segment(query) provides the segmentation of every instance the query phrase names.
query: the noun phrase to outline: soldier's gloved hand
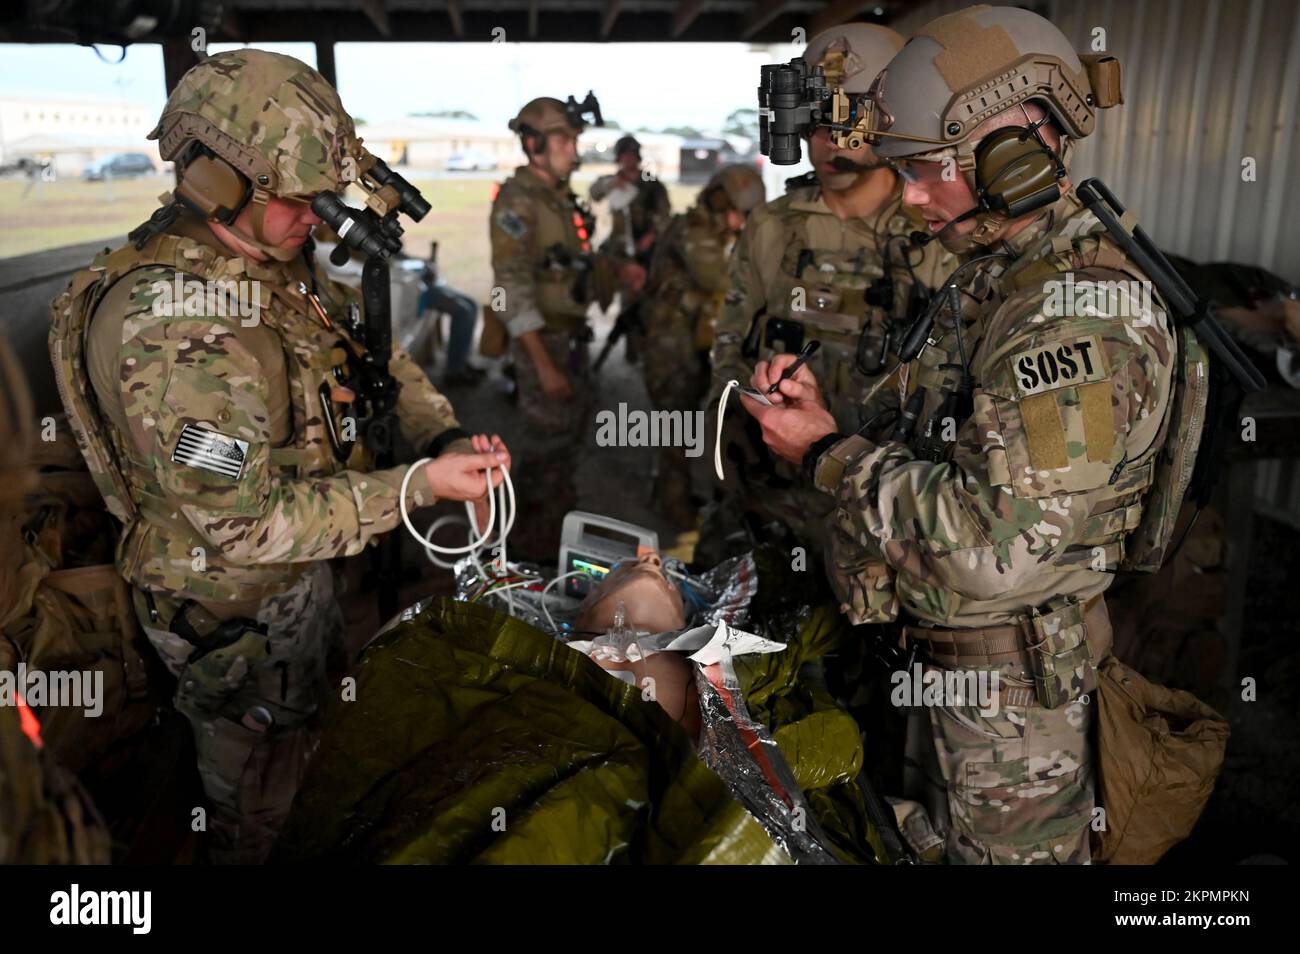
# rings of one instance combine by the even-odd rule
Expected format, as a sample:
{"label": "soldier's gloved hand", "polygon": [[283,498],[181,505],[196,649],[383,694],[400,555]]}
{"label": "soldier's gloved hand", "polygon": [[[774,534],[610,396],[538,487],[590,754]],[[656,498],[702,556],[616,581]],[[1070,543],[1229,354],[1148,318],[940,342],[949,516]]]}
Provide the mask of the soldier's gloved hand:
{"label": "soldier's gloved hand", "polygon": [[574,393],[572,384],[562,370],[555,366],[553,362],[545,362],[537,366],[538,378],[544,393],[550,399],[560,401],[568,401]]}
{"label": "soldier's gloved hand", "polygon": [[779,380],[781,375],[796,359],[796,354],[776,355],[771,362],[759,362],[751,379],[751,385],[767,396],[773,406],[764,406],[750,398],[741,396],[743,405],[760,424],[765,442],[775,454],[795,464],[801,464],[810,446],[818,440],[836,430],[836,422],[829,411],[814,374],[806,365],[800,366],[792,377],[780,382],[777,392],[767,394],[768,389]]}
{"label": "soldier's gloved hand", "polygon": [[[501,450],[484,453],[446,453],[425,465],[425,474],[433,492],[440,499],[471,501],[486,497],[487,488],[484,473],[488,467],[497,468],[509,462],[509,455],[502,446]],[[501,470],[493,470],[491,474],[493,490],[499,485],[502,479]]]}
{"label": "soldier's gloved hand", "polygon": [[646,269],[638,263],[629,261],[621,264],[618,269],[619,283],[631,293],[638,293],[644,288],[646,279]]}
{"label": "soldier's gloved hand", "polygon": [[[505,455],[500,465],[509,471],[511,464],[511,457],[509,452],[501,438],[495,434],[490,437],[481,434],[471,436],[471,442],[476,452],[483,453],[496,452]],[[489,516],[489,503],[486,490],[483,495],[474,501],[476,524],[480,532],[486,527]]]}

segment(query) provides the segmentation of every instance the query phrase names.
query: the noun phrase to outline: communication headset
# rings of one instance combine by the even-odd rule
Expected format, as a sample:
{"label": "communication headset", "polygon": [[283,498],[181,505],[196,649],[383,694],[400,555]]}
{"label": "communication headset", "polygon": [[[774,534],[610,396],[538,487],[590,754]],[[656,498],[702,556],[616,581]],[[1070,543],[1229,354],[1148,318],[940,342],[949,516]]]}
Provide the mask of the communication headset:
{"label": "communication headset", "polygon": [[[924,247],[961,222],[983,215],[992,214],[1010,219],[1017,218],[1054,204],[1061,196],[1060,181],[1068,174],[1063,159],[1042,137],[1040,127],[1051,119],[1049,115],[1023,126],[1008,126],[990,133],[974,149],[973,186],[977,201],[975,206],[946,223],[938,232],[928,233],[917,231],[911,235],[918,247]],[[986,220],[975,233],[994,227]]]}
{"label": "communication headset", "polygon": [[[543,155],[546,151],[548,135],[525,123],[520,123],[516,130],[521,138],[521,143],[527,155],[531,157]],[[536,149],[529,149],[528,141],[530,137],[536,139]]]}
{"label": "communication headset", "polygon": [[1042,137],[1040,127],[1050,119],[1046,114],[1042,119],[1020,126],[1004,127],[986,136],[975,148],[975,189],[980,205],[979,212],[991,212],[1014,219],[1052,204],[1061,197],[1060,180],[1066,176],[1067,170],[1061,158]]}
{"label": "communication headset", "polygon": [[253,196],[252,182],[202,143],[195,140],[182,164],[180,179],[174,190],[174,196],[187,207],[205,218],[214,220],[224,225],[232,223]]}

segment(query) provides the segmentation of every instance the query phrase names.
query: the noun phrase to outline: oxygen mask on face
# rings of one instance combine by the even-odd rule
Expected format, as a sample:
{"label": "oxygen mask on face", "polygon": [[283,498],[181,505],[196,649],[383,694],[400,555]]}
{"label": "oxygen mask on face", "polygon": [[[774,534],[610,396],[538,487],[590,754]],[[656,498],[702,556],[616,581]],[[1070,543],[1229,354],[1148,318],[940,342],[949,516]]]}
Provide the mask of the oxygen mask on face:
{"label": "oxygen mask on face", "polygon": [[612,624],[605,634],[592,639],[591,652],[594,659],[618,663],[627,662],[636,662],[642,659],[642,654],[636,642],[640,633],[628,624],[627,609],[624,600],[619,600],[613,614]]}

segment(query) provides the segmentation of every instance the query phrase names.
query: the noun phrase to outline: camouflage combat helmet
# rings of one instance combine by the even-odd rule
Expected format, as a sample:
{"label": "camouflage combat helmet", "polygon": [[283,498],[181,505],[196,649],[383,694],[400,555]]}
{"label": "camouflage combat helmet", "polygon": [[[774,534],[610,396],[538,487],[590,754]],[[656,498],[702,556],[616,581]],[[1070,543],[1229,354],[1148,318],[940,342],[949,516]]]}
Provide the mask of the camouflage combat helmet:
{"label": "camouflage combat helmet", "polygon": [[757,169],[748,164],[733,164],[720,169],[710,179],[703,190],[705,194],[712,190],[719,189],[726,197],[732,208],[747,214],[765,201],[765,186]]}
{"label": "camouflage combat helmet", "polygon": [[254,189],[282,197],[309,198],[324,190],[340,191],[345,186],[343,158],[359,152],[354,125],[334,88],[316,71],[293,57],[252,48],[216,54],[187,71],[174,89],[157,124],[147,138],[157,139],[163,160],[174,160],[190,142],[198,140],[249,178]]}
{"label": "camouflage combat helmet", "polygon": [[[1094,131],[1097,107],[1113,105],[1118,99],[1118,63],[1112,58],[1080,57],[1058,27],[1037,14],[1020,8],[979,5],[937,18],[921,28],[876,78],[869,95],[867,137],[881,158],[899,158],[955,149],[959,168],[973,169],[973,132],[988,118],[1032,100],[1042,105],[1069,138],[1082,138]],[[1097,99],[1090,74],[1102,59],[1114,67],[1115,89]]]}
{"label": "camouflage combat helmet", "polygon": [[821,32],[809,41],[801,57],[810,67],[821,66],[831,87],[839,87],[849,93],[866,93],[876,76],[904,45],[903,36],[886,27],[864,23],[846,23]]}
{"label": "camouflage combat helmet", "polygon": [[253,49],[244,49],[213,55],[189,70],[176,85],[150,138],[158,140],[161,158],[181,164],[181,183],[185,183],[187,163],[194,163],[193,144],[197,142],[239,172],[251,186],[251,233],[225,221],[225,226],[246,242],[282,262],[301,254],[297,248],[282,249],[267,242],[262,228],[268,196],[306,200],[325,190],[341,192],[349,179],[349,159],[356,164],[367,154],[336,91],[319,73],[294,57]]}
{"label": "camouflage combat helmet", "polygon": [[526,132],[545,134],[555,132],[580,133],[583,127],[580,121],[575,121],[565,103],[552,97],[538,97],[526,104],[509,124],[511,130],[522,135]]}
{"label": "camouflage combat helmet", "polygon": [[614,147],[614,153],[616,158],[621,157],[624,153],[629,152],[636,153],[639,158],[641,151],[641,145],[637,139],[631,135],[626,135],[619,138]]}

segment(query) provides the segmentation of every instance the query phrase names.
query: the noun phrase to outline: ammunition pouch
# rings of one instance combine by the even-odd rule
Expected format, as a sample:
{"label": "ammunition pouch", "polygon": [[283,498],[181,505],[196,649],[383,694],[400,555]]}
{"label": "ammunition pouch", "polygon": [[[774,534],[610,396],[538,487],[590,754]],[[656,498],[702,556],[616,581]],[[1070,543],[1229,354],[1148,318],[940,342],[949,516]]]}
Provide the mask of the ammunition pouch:
{"label": "ammunition pouch", "polygon": [[1088,688],[1095,687],[1095,667],[1090,645],[1087,640],[1088,630],[1083,606],[1072,598],[1045,613],[1034,612],[1030,615],[1027,646],[1028,664],[1039,704],[1048,709],[1055,709],[1082,696]]}

